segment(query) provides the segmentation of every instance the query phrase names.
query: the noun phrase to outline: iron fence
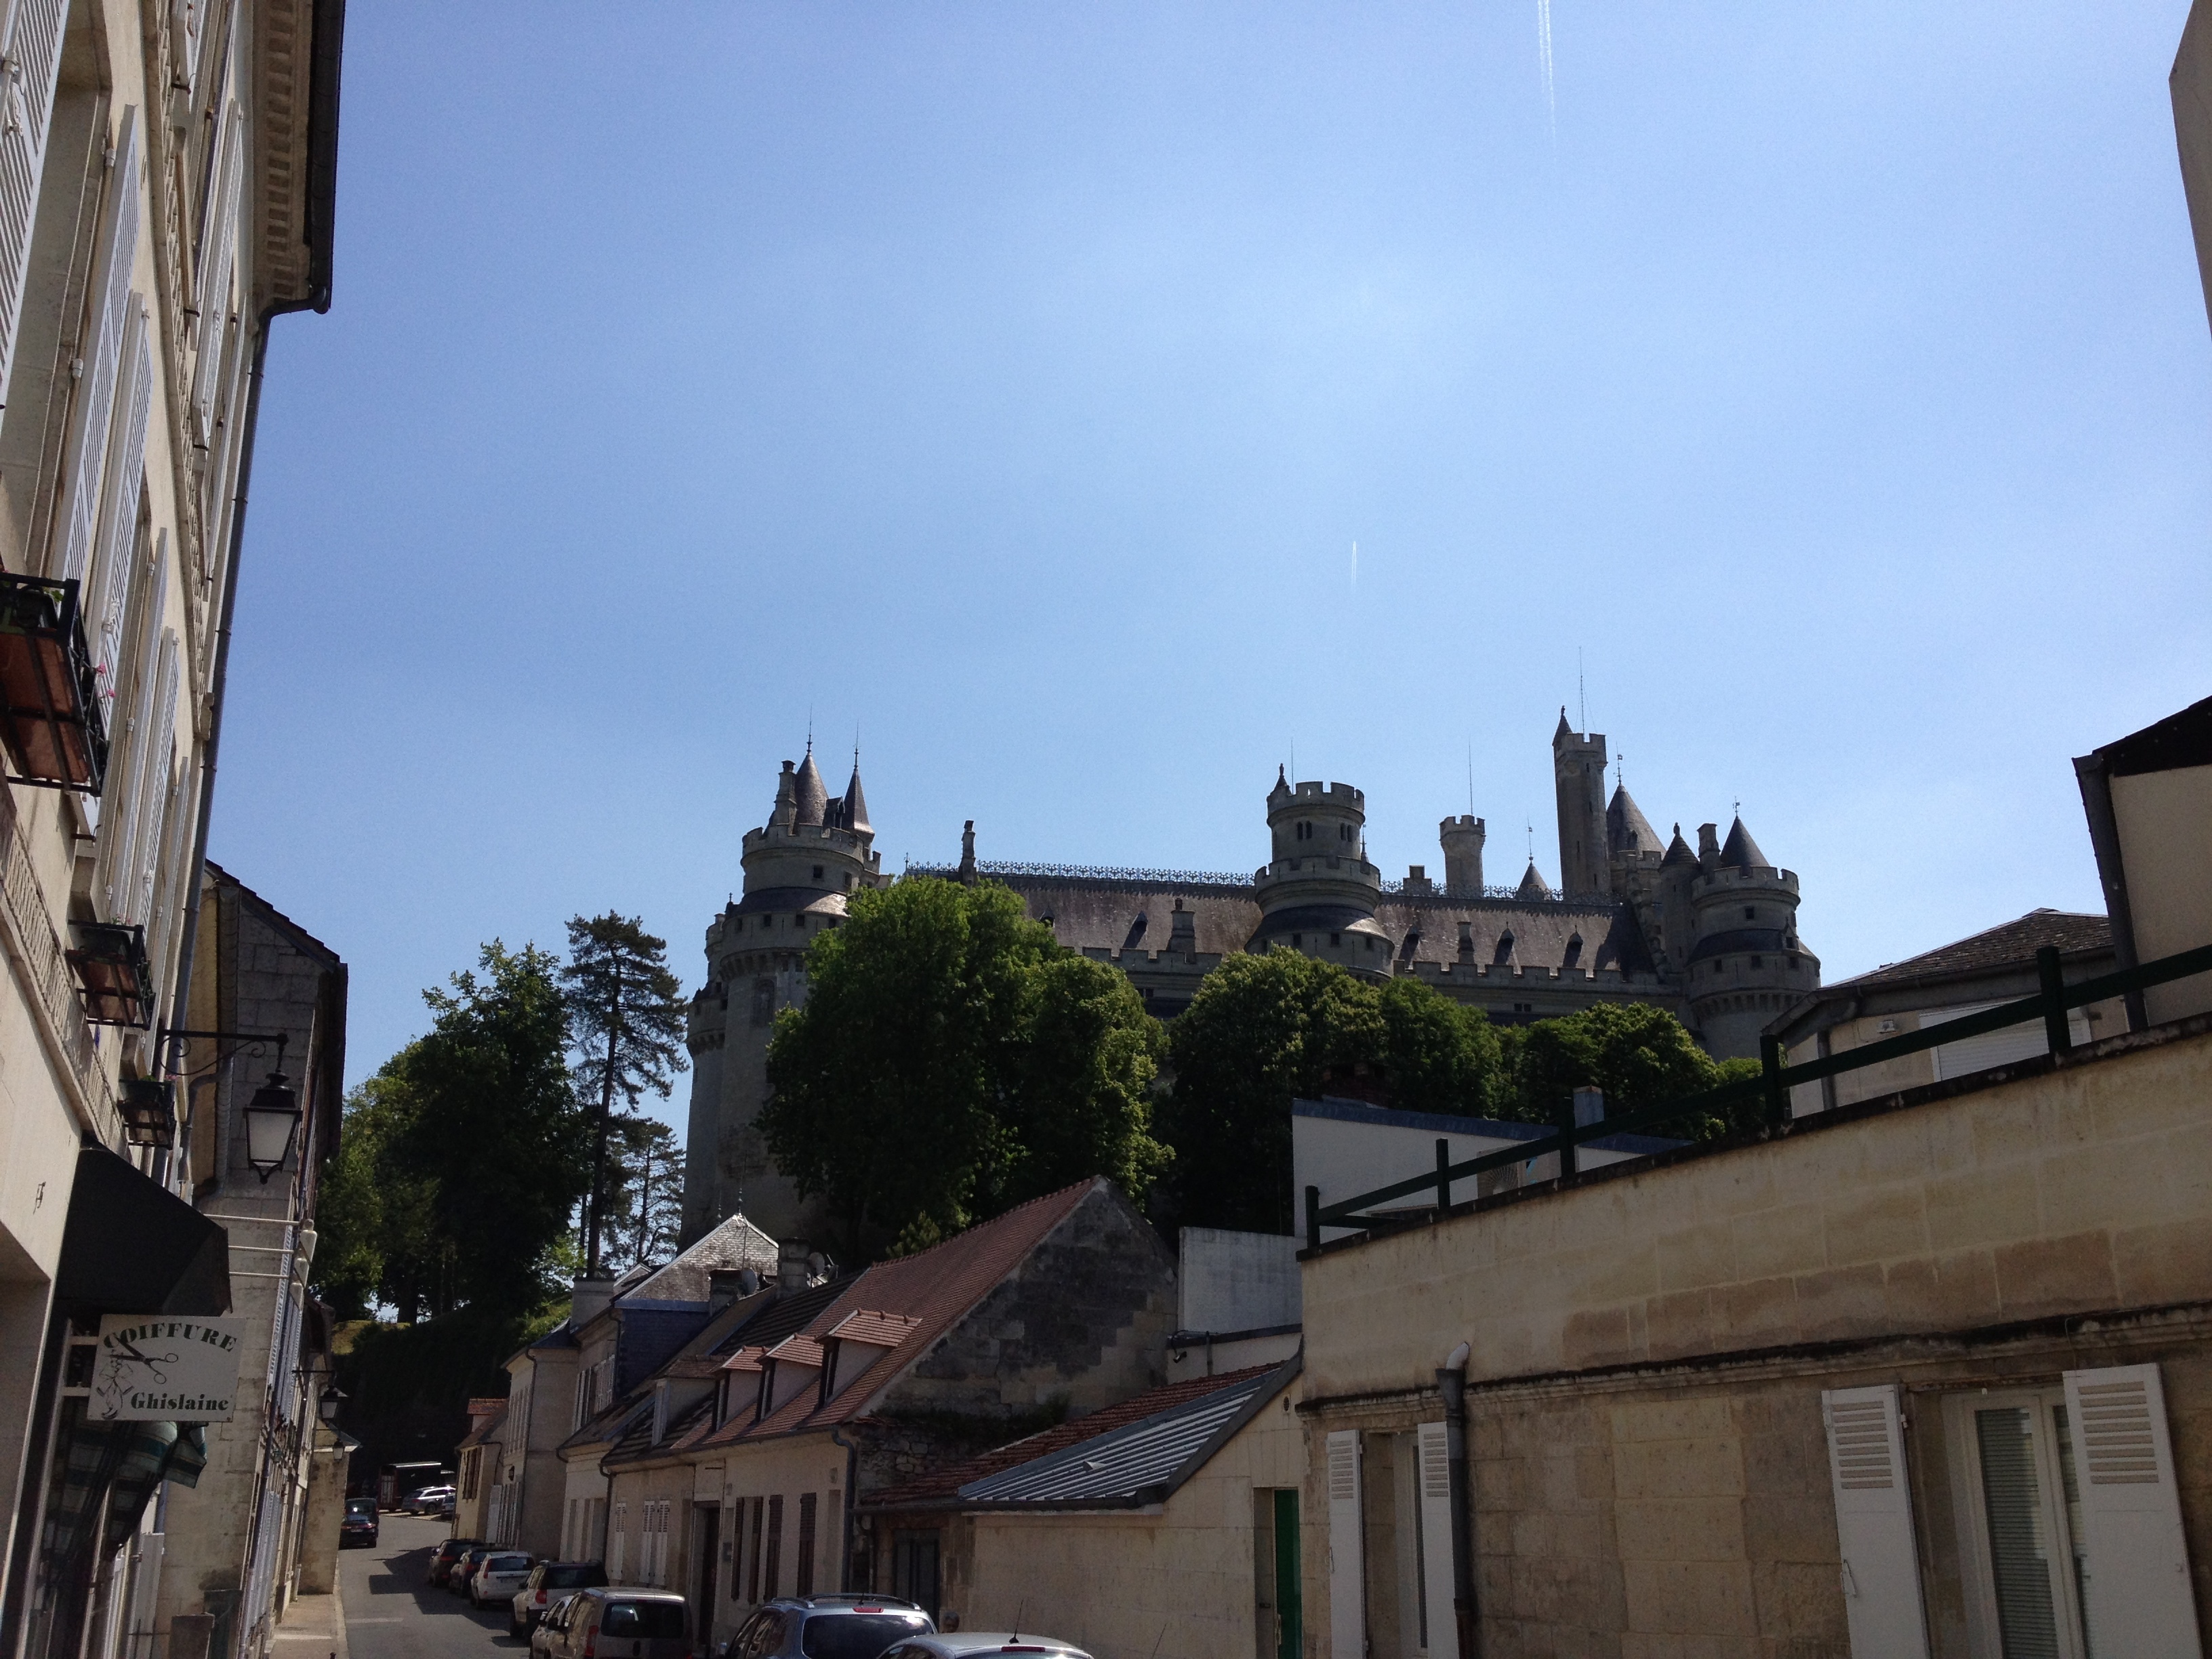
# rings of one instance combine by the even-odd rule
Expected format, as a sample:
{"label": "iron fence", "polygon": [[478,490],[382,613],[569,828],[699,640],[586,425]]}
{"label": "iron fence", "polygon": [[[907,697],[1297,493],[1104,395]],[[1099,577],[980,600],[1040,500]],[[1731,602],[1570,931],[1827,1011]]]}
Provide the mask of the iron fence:
{"label": "iron fence", "polygon": [[[2212,970],[2212,945],[2069,985],[2063,980],[2059,951],[2046,945],[2036,956],[2039,988],[2034,994],[1936,1025],[1796,1065],[1784,1064],[1778,1038],[1762,1036],[1760,1076],[1585,1124],[1574,1122],[1571,1101],[1563,1102],[1550,1135],[1455,1163],[1449,1161],[1448,1140],[1437,1139],[1433,1170],[1324,1206],[1316,1185],[1304,1188],[1306,1249],[1318,1249],[1323,1228],[1370,1231],[1443,1218],[1451,1212],[1453,1184],[1491,1171],[1556,1153],[1562,1184],[1577,1176],[1577,1150],[1582,1144],[1618,1134],[1646,1131],[1687,1116],[1725,1114],[1753,1102],[1759,1103],[1763,1134],[1784,1133],[1791,1121],[1788,1092],[1794,1088],[1968,1038],[2041,1020],[2051,1053],[2065,1054],[2074,1047],[2067,1016],[2069,1010],[2115,998],[2136,998],[2147,988]],[[1370,1206],[1416,1194],[1430,1194],[1434,1207],[1377,1214]]]}

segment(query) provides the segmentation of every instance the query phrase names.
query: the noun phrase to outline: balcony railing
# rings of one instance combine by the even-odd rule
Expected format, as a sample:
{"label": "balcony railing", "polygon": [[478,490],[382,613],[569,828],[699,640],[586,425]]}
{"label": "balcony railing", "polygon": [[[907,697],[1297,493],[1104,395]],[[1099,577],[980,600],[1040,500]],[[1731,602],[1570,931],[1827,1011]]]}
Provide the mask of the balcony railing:
{"label": "balcony railing", "polygon": [[94,672],[81,623],[76,580],[53,580],[0,572],[0,736],[15,768],[15,781],[98,795],[102,788],[109,750]]}
{"label": "balcony railing", "polygon": [[[1585,1124],[1573,1122],[1571,1101],[1564,1102],[1552,1134],[1457,1163],[1449,1162],[1448,1140],[1437,1139],[1434,1170],[1324,1206],[1316,1186],[1304,1188],[1306,1249],[1318,1249],[1323,1229],[1385,1231],[1443,1218],[1451,1212],[1454,1183],[1548,1155],[1557,1155],[1562,1185],[1577,1176],[1577,1149],[1583,1144],[1617,1134],[1650,1131],[1686,1116],[1717,1115],[1757,1101],[1766,1136],[1785,1132],[1790,1121],[1790,1089],[2015,1025],[2043,1022],[2051,1052],[2064,1054],[2073,1048],[2068,1011],[2212,970],[2212,945],[2130,969],[2069,984],[2062,979],[2059,951],[2049,946],[2036,952],[2040,986],[2036,994],[1939,1024],[1796,1065],[1784,1065],[1778,1039],[1763,1036],[1760,1076]],[[1376,1213],[1372,1206],[1419,1194],[1431,1195],[1433,1206]]]}
{"label": "balcony railing", "polygon": [[94,1023],[147,1030],[154,1021],[155,994],[143,926],[80,921],[73,926],[76,944],[64,953],[76,979],[87,1019]]}

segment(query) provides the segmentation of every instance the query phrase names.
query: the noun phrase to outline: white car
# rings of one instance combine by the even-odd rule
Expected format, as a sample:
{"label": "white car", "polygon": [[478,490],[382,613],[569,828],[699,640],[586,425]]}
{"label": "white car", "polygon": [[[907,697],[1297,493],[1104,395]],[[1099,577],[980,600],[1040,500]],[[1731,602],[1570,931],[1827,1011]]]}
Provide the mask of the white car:
{"label": "white car", "polygon": [[407,1497],[402,1506],[404,1511],[418,1514],[428,1514],[456,1497],[456,1489],[450,1486],[432,1486],[419,1489]]}
{"label": "white car", "polygon": [[469,1585],[470,1600],[480,1608],[497,1603],[512,1603],[513,1598],[527,1581],[538,1559],[526,1553],[498,1551],[487,1554]]}
{"label": "white car", "polygon": [[1055,1638],[1030,1633],[954,1632],[914,1636],[888,1650],[880,1659],[969,1659],[969,1656],[1010,1654],[1046,1656],[1048,1659],[1091,1659],[1087,1652]]}

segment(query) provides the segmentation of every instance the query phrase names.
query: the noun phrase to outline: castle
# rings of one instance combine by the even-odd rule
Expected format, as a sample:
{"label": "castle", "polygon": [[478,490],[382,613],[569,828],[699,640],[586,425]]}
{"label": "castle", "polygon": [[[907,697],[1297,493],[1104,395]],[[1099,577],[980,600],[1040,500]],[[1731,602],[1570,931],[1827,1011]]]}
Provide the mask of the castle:
{"label": "castle", "polygon": [[[1555,892],[1531,861],[1516,887],[1485,885],[1483,818],[1449,817],[1439,824],[1442,883],[1415,864],[1402,879],[1386,879],[1366,854],[1364,792],[1342,783],[1278,780],[1266,798],[1271,859],[1251,875],[979,861],[969,823],[958,865],[912,866],[908,873],[997,881],[1018,893],[1065,945],[1121,969],[1160,1018],[1178,1014],[1225,955],[1283,945],[1375,980],[1410,974],[1502,1024],[1565,1015],[1604,1000],[1652,1002],[1677,1015],[1717,1058],[1755,1054],[1763,1026],[1819,983],[1819,961],[1797,939],[1798,876],[1768,862],[1738,817],[1724,838],[1707,822],[1693,852],[1678,826],[1665,845],[1622,785],[1606,799],[1606,737],[1574,732],[1563,712],[1553,738],[1561,878]],[[817,1219],[770,1162],[753,1119],[768,1097],[766,1048],[777,1011],[804,1000],[807,944],[844,915],[849,892],[885,884],[856,763],[843,797],[830,797],[810,748],[800,763],[784,763],[769,822],[742,838],[743,890],[707,928],[708,981],[690,1003],[688,1041],[695,1067],[687,1142],[684,1238],[696,1238],[739,1206],[774,1237],[805,1237]]]}

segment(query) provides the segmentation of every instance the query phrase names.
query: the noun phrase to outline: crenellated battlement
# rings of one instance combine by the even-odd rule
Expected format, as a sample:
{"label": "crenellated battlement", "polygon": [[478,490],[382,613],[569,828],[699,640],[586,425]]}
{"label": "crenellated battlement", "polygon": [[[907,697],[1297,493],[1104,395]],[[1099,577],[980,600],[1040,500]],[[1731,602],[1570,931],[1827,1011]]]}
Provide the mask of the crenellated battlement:
{"label": "crenellated battlement", "polygon": [[1693,897],[1748,888],[1782,888],[1793,894],[1799,892],[1799,878],[1796,872],[1786,869],[1765,866],[1747,867],[1723,866],[1713,872],[1698,875],[1691,882],[1690,890]]}
{"label": "crenellated battlement", "polygon": [[1657,975],[1615,969],[1473,963],[1463,961],[1439,963],[1418,958],[1409,964],[1401,963],[1397,972],[1419,979],[1442,990],[1474,986],[1607,991],[1666,992],[1668,988]]}
{"label": "crenellated battlement", "polygon": [[872,870],[880,866],[881,854],[872,848],[872,835],[837,827],[817,825],[781,826],[772,824],[746,831],[741,838],[741,850],[745,853],[765,848],[824,849],[837,852],[865,863]]}

